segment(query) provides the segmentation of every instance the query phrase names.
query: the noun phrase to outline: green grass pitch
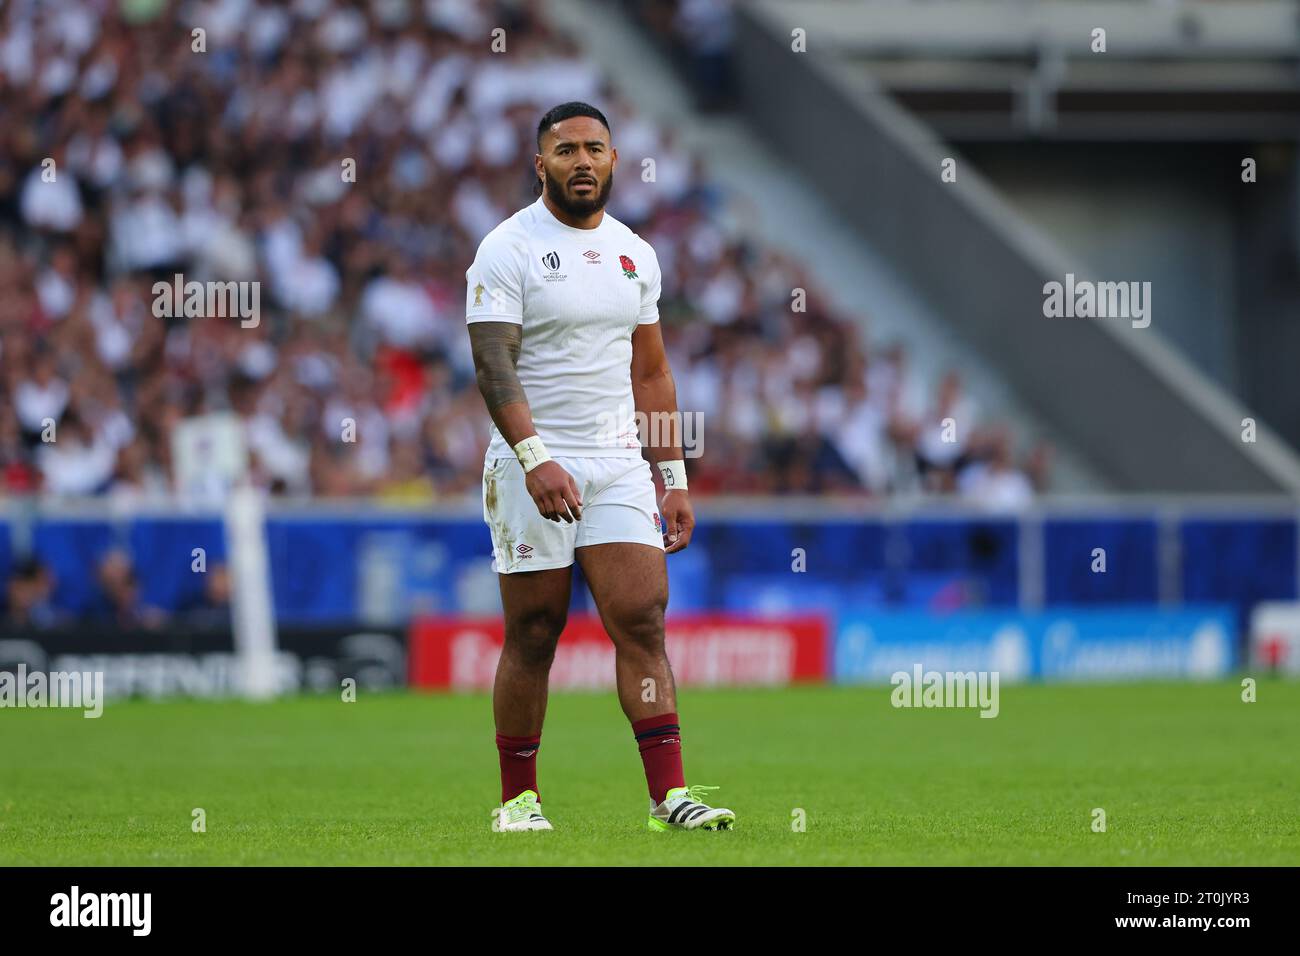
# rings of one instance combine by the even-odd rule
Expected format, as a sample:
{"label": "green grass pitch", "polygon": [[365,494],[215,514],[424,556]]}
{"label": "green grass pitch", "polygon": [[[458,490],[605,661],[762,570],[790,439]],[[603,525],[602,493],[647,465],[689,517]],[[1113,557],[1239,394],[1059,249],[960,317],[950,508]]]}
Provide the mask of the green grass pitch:
{"label": "green grass pitch", "polygon": [[[98,721],[67,710],[0,710],[0,865],[581,864],[640,865],[791,864],[1300,865],[1300,685],[1263,680],[1255,703],[1243,703],[1237,683],[1003,687],[998,718],[981,719],[975,710],[893,709],[887,687],[807,687],[788,690],[683,690],[681,703],[688,782],[721,785],[716,802],[738,811],[738,828],[730,832],[648,833],[644,781],[632,736],[612,694],[553,694],[539,760],[542,801],[555,832],[492,834],[489,813],[499,792],[490,703],[484,695],[361,694],[354,704],[318,696],[271,702],[110,702]],[[192,809],[206,812],[206,833],[192,833]],[[1106,833],[1092,832],[1093,807],[1106,812]],[[792,829],[796,808],[806,813],[806,832]]]}

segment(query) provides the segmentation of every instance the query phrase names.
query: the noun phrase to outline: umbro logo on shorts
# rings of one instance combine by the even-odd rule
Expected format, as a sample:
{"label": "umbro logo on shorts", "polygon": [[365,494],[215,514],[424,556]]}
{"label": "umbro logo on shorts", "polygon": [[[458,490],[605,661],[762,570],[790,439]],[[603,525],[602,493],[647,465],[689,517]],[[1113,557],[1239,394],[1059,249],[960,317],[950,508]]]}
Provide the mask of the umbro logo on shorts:
{"label": "umbro logo on shorts", "polygon": [[519,544],[515,550],[522,558],[530,558],[533,547],[526,544]]}

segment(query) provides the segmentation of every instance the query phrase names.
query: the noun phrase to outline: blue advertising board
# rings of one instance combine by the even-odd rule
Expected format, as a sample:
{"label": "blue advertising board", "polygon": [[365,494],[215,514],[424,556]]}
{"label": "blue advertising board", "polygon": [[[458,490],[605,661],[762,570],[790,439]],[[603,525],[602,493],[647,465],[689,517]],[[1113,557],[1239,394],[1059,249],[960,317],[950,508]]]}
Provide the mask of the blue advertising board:
{"label": "blue advertising board", "polygon": [[1006,682],[1034,679],[1053,681],[1180,678],[1209,679],[1226,676],[1237,662],[1236,622],[1231,607],[1203,606],[1168,610],[1152,608],[1120,610],[1064,609],[1032,614],[1013,612],[957,612],[945,615],[914,611],[846,613],[840,617],[834,640],[831,669],[836,682],[888,682],[895,672],[912,670],[916,664],[933,671],[997,671]]}

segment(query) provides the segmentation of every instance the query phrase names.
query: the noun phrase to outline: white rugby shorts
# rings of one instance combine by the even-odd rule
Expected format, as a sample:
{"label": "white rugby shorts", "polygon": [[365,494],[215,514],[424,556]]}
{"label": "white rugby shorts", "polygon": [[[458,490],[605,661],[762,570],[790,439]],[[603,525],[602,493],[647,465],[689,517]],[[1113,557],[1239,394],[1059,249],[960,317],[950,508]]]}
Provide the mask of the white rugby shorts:
{"label": "white rugby shorts", "polygon": [[504,574],[565,567],[573,564],[575,548],[614,542],[635,542],[664,550],[662,518],[659,514],[650,463],[639,457],[579,457],[557,456],[552,459],[573,477],[582,502],[581,518],[575,522],[553,521],[542,516],[526,488],[524,470],[515,457],[485,459],[483,483],[483,514],[491,532],[494,553],[493,570]]}

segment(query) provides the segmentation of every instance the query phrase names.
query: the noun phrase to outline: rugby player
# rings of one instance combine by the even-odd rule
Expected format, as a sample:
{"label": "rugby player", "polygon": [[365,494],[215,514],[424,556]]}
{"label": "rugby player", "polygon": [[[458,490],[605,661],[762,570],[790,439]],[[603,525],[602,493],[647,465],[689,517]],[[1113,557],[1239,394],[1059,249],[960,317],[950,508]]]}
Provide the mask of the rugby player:
{"label": "rugby player", "polygon": [[652,468],[643,456],[635,413],[679,421],[674,383],[657,320],[661,275],[653,247],[606,212],[618,159],[605,115],[587,103],[569,102],[548,111],[539,121],[534,162],[539,198],[500,224],[483,239],[468,271],[466,317],[479,387],[493,423],[484,465],[483,515],[490,528],[503,608],[505,641],[495,675],[493,705],[503,792],[491,828],[503,832],[553,829],[541,810],[537,770],[551,662],[570,607],[572,564],[578,561],[615,652],[617,692],[641,755],[649,792],[649,829],[730,829],[736,814],[703,801],[705,789],[685,785],[675,686],[664,643],[664,615],[668,594],[665,556],[688,547],[694,524],[678,427],[670,446],[649,448],[665,489],[657,504]]}

